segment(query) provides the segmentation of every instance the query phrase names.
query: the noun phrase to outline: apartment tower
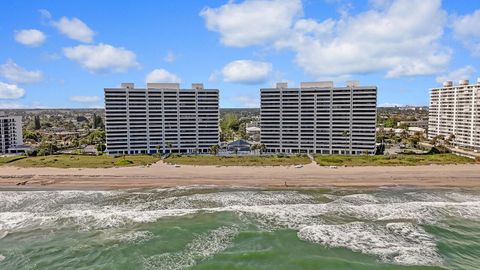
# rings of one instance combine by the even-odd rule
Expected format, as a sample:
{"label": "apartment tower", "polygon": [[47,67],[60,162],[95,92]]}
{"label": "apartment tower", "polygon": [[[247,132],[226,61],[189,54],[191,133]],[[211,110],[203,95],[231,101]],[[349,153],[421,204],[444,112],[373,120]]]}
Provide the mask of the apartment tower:
{"label": "apartment tower", "polygon": [[113,155],[122,154],[173,153],[207,153],[211,146],[219,143],[219,131],[218,127],[219,115],[219,91],[215,89],[204,89],[202,84],[192,84],[192,89],[181,89],[178,83],[148,83],[146,88],[135,88],[134,83],[123,83],[120,88],[104,88],[105,97],[106,135],[107,153]]}
{"label": "apartment tower", "polygon": [[0,154],[11,153],[16,152],[16,148],[21,145],[23,145],[22,120],[22,116],[6,116],[0,114]]}
{"label": "apartment tower", "polygon": [[428,137],[431,139],[437,136],[441,136],[452,139],[452,143],[457,146],[476,150],[480,150],[480,77],[475,84],[470,84],[468,80],[460,80],[458,85],[453,85],[453,81],[447,81],[443,83],[443,87],[430,89],[430,101],[429,120]]}
{"label": "apartment tower", "polygon": [[349,81],[345,87],[334,87],[333,82],[302,82],[300,88],[289,88],[287,83],[277,83],[276,88],[261,89],[261,142],[266,145],[267,152],[280,153],[306,153],[329,154],[374,154],[376,147],[376,120],[377,86],[359,86],[358,81]]}

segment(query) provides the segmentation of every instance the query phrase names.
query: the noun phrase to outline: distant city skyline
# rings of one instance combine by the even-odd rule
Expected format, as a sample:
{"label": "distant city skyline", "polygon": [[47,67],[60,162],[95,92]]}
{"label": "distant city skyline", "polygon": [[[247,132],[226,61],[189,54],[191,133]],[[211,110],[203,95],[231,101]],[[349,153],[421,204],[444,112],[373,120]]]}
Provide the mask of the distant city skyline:
{"label": "distant city skyline", "polygon": [[116,1],[110,0],[95,2],[53,0],[55,1],[5,1],[0,3],[0,108],[76,108],[104,106],[103,88],[119,86],[123,82],[131,82],[142,87],[148,82],[177,82],[184,88],[193,83],[204,83],[206,88],[220,89],[220,107],[259,107],[260,89],[274,86],[276,82],[287,82],[292,86],[299,86],[302,81],[333,80],[336,85],[344,85],[347,80],[359,80],[361,85],[378,85],[378,105],[429,105],[429,88],[440,87],[443,80],[469,79],[474,82],[480,75],[480,1],[431,0],[335,0],[313,1],[308,0],[184,1],[168,2],[158,1]]}

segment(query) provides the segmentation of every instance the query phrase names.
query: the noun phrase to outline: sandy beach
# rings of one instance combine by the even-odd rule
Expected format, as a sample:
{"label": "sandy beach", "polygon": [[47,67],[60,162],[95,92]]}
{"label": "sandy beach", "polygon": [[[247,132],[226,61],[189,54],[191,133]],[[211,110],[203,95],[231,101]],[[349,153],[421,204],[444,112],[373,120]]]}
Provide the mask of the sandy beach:
{"label": "sandy beach", "polygon": [[268,187],[367,187],[392,186],[449,187],[480,188],[480,164],[449,165],[408,166],[384,167],[380,166],[370,167],[340,167],[336,168],[322,167],[312,163],[300,168],[290,167],[227,167],[205,166],[189,166],[183,165],[178,167],[160,162],[149,166],[96,169],[83,169],[35,168],[0,167],[0,187],[15,186],[19,183],[24,182],[26,187],[41,186],[59,188],[107,188],[164,187],[198,185],[235,186]]}

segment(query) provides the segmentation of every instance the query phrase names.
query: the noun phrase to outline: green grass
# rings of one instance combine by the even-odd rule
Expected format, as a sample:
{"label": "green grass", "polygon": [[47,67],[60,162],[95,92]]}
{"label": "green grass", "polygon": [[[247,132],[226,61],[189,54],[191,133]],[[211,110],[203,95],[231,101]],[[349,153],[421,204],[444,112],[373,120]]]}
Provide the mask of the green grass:
{"label": "green grass", "polygon": [[0,157],[0,165],[8,164],[21,159],[26,158],[25,156],[9,156],[7,157]]}
{"label": "green grass", "polygon": [[141,155],[134,155],[122,157],[102,156],[93,156],[71,155],[54,155],[50,156],[29,157],[6,163],[10,166],[27,167],[44,167],[67,168],[106,168],[120,166],[137,166],[148,165],[156,162],[161,159],[157,156]]}
{"label": "green grass", "polygon": [[[132,155],[123,157],[101,156],[63,155],[53,155],[51,156],[29,157],[22,156],[0,157],[0,166],[35,167],[78,168],[101,168],[148,165],[156,162],[160,160],[159,156],[141,155]],[[476,161],[472,159],[451,154],[437,154],[413,155],[381,156],[359,156],[337,155],[321,155],[315,156],[315,161],[322,166],[407,166],[437,164],[458,164],[475,163]],[[193,155],[191,156],[185,155],[171,155],[163,161],[170,164],[192,165],[231,166],[289,166],[310,163],[309,157],[303,155],[295,156],[222,156]]]}
{"label": "green grass", "polygon": [[476,161],[472,159],[452,154],[426,154],[422,155],[408,154],[409,155],[385,156],[381,155],[371,156],[364,155],[360,156],[336,155],[319,155],[315,156],[315,161],[321,166],[412,166],[419,165],[442,164],[458,164],[475,163]]}
{"label": "green grass", "polygon": [[207,165],[216,166],[285,166],[307,164],[311,162],[307,156],[237,156],[218,156],[196,155],[189,156],[185,155],[171,155],[163,161],[170,164],[195,165],[203,166]]}
{"label": "green grass", "polygon": [[116,161],[113,163],[117,166],[127,166],[132,164],[134,163],[130,160],[126,159],[121,159]]}

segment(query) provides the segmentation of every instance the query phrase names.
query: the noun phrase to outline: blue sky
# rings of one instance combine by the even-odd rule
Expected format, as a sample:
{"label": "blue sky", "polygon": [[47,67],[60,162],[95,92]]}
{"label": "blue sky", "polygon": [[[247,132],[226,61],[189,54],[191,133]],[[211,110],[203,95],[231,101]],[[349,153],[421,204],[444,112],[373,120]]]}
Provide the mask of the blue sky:
{"label": "blue sky", "polygon": [[103,107],[103,87],[114,87],[123,82],[133,82],[143,87],[146,81],[181,82],[182,87],[188,88],[192,82],[203,82],[205,87],[221,89],[221,107],[258,107],[259,88],[272,86],[276,81],[285,81],[295,87],[302,81],[333,80],[336,85],[342,85],[348,80],[359,80],[362,85],[377,85],[379,90],[378,105],[406,104],[413,105],[428,105],[428,88],[436,86],[443,80],[476,79],[480,74],[480,1],[434,0],[372,0],[368,1],[328,0],[166,1],[92,1],[1,1],[0,30],[0,108],[65,107]]}

